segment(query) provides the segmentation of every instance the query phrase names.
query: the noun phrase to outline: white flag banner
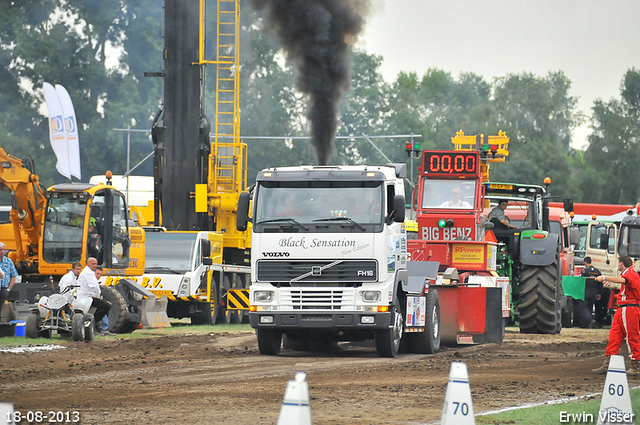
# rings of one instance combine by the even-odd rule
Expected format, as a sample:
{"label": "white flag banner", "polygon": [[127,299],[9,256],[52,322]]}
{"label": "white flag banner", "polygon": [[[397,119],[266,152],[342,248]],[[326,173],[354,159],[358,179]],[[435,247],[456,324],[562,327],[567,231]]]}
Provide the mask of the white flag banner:
{"label": "white flag banner", "polygon": [[44,97],[47,105],[49,120],[50,143],[57,159],[56,168],[58,172],[69,179],[71,179],[71,174],[69,160],[69,152],[64,124],[64,116],[56,90],[51,84],[44,82],[43,85]]}
{"label": "white flag banner", "polygon": [[63,113],[67,140],[69,156],[70,174],[81,180],[81,169],[79,143],[78,130],[75,110],[71,99],[67,90],[62,85],[56,84],[55,89],[58,96]]}

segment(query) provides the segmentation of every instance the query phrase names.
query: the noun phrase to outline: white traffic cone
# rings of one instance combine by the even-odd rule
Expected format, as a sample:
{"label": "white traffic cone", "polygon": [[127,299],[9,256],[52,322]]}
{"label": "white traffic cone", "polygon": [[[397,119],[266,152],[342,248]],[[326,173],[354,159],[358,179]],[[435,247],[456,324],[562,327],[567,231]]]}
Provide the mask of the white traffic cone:
{"label": "white traffic cone", "polygon": [[467,368],[465,363],[459,362],[452,362],[450,370],[449,379],[446,392],[441,421],[441,425],[475,425],[475,418],[473,408]]}
{"label": "white traffic cone", "polygon": [[612,355],[610,361],[604,387],[602,399],[598,415],[598,425],[617,424],[635,424],[629,391],[629,387],[626,373],[624,360],[623,356],[617,355]]}
{"label": "white traffic cone", "polygon": [[277,425],[311,425],[311,413],[309,403],[309,395],[308,384],[306,381],[306,373],[302,372],[297,372],[294,380],[289,380],[285,391],[283,403],[278,418]]}
{"label": "white traffic cone", "polygon": [[10,425],[15,425],[13,404],[5,402],[0,402],[0,423]]}

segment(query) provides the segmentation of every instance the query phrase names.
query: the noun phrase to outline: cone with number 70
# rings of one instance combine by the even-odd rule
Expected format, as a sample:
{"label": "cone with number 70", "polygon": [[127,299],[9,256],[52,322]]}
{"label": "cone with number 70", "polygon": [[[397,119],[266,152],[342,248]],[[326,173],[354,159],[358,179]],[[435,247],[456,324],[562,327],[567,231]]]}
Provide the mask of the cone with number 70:
{"label": "cone with number 70", "polygon": [[449,379],[446,392],[441,421],[441,425],[475,425],[475,420],[467,368],[465,363],[459,362],[452,362],[450,370]]}

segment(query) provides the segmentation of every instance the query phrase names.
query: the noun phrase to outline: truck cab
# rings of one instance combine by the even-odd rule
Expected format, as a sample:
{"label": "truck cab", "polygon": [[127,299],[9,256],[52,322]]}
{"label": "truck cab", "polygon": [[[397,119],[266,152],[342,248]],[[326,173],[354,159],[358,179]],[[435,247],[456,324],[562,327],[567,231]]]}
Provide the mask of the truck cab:
{"label": "truck cab", "polygon": [[[259,349],[262,354],[278,354],[283,334],[290,343],[360,341],[375,338],[378,351],[383,356],[393,356],[398,352],[404,321],[401,311],[404,307],[404,300],[400,300],[398,294],[402,281],[406,281],[407,243],[404,221],[405,205],[403,177],[407,174],[404,164],[383,166],[315,166],[270,168],[258,173],[254,190],[251,217],[253,228],[251,258],[250,323],[257,331]],[[249,218],[249,192],[240,197],[238,208],[238,230],[246,229]]]}

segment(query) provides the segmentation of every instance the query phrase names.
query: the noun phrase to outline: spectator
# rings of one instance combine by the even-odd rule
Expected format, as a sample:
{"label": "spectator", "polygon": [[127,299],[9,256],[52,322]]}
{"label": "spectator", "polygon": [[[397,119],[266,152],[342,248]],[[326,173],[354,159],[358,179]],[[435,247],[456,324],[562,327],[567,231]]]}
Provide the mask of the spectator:
{"label": "spectator", "polygon": [[[601,275],[601,273],[597,268],[593,267],[591,258],[588,256],[584,258],[585,267],[581,272],[580,276],[586,277],[585,288],[585,298],[586,310],[588,311],[589,319],[593,319],[592,313],[596,302],[601,299],[603,288],[602,283],[596,281],[594,278]],[[601,328],[603,325],[595,320],[590,320],[589,327],[597,327]]]}
{"label": "spectator", "polygon": [[517,227],[510,223],[509,219],[504,212],[508,205],[508,200],[503,200],[499,201],[497,206],[492,209],[488,216],[489,221],[493,222],[496,226],[496,229],[513,229]]}
{"label": "spectator", "polygon": [[633,267],[633,260],[628,255],[622,255],[619,259],[618,268],[621,276],[599,276],[594,279],[603,283],[604,287],[620,289],[620,293],[616,295],[618,307],[614,315],[609,335],[609,339],[605,354],[605,360],[601,368],[593,369],[591,373],[600,374],[607,374],[611,355],[617,355],[623,342],[626,337],[631,364],[626,373],[633,376],[640,375],[640,327],[639,323],[640,317],[640,277]]}
{"label": "spectator", "polygon": [[59,292],[62,293],[70,286],[77,284],[77,279],[80,274],[82,270],[82,266],[80,262],[76,262],[72,264],[72,269],[60,279],[59,284]]}
{"label": "spectator", "polygon": [[5,302],[8,298],[9,294],[15,283],[16,278],[18,274],[14,264],[9,258],[5,256],[6,247],[4,243],[0,242],[0,254],[1,258],[0,263],[0,315]]}
{"label": "spectator", "polygon": [[[103,318],[109,311],[111,307],[111,303],[102,299],[100,286],[95,273],[98,264],[96,259],[90,256],[87,260],[87,265],[79,275],[78,280],[80,287],[77,293],[77,298],[92,298],[92,302],[91,306],[96,308],[96,311],[94,312],[95,322],[97,326],[101,322]],[[97,330],[98,333],[103,335],[110,334],[108,331],[103,331],[100,326]]]}

